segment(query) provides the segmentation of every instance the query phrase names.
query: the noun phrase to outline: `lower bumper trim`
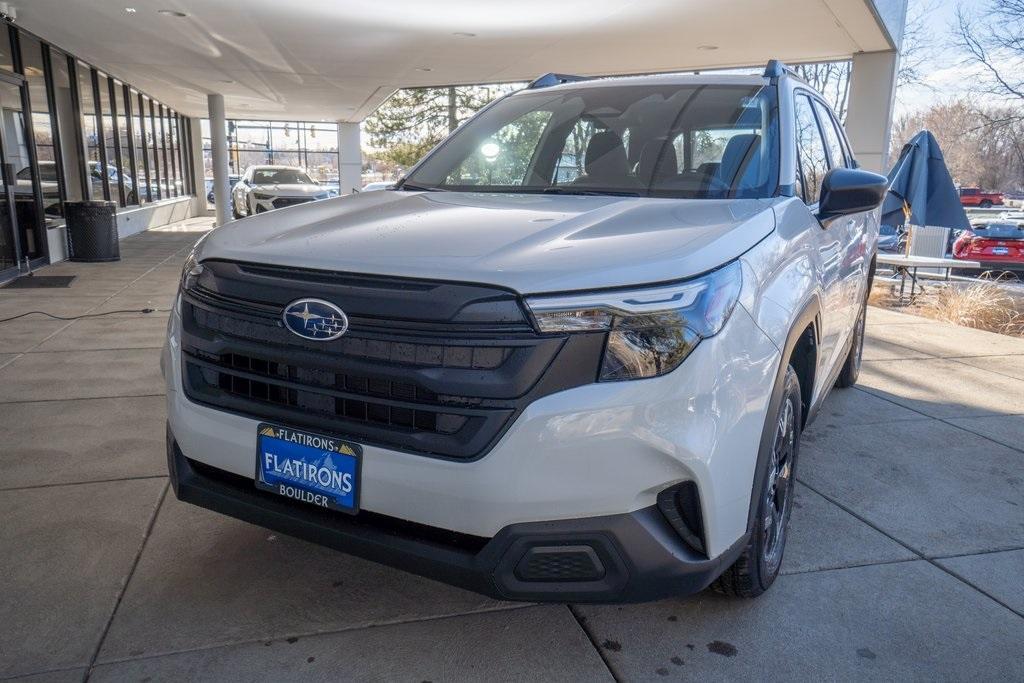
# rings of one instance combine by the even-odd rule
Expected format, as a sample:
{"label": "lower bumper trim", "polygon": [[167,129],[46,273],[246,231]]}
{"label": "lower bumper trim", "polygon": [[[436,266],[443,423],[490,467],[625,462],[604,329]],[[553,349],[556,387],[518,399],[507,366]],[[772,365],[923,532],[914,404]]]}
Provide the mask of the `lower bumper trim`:
{"label": "lower bumper trim", "polygon": [[[489,539],[437,529],[363,511],[354,516],[331,513],[256,489],[251,480],[207,466],[185,457],[168,428],[167,439],[168,466],[174,492],[180,500],[279,532],[499,599],[568,602],[637,602],[697,592],[703,589],[736,559],[746,542],[745,536],[719,557],[711,560],[703,558],[683,541],[655,505],[626,514],[578,519],[511,524]],[[523,571],[524,564],[554,548],[588,558],[595,571],[568,572],[551,581]]]}

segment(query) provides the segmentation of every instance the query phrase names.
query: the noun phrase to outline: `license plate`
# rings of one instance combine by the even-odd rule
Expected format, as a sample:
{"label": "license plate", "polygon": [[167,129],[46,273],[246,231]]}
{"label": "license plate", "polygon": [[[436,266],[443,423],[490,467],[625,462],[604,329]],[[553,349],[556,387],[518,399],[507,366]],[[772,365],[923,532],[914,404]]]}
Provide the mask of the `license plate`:
{"label": "license plate", "polygon": [[334,437],[268,424],[259,424],[257,431],[257,461],[255,483],[257,488],[325,508],[355,514],[359,507],[359,477],[362,451],[359,445]]}
{"label": "license plate", "polygon": [[1009,250],[1005,247],[994,247],[991,252],[995,255],[1007,255]]}

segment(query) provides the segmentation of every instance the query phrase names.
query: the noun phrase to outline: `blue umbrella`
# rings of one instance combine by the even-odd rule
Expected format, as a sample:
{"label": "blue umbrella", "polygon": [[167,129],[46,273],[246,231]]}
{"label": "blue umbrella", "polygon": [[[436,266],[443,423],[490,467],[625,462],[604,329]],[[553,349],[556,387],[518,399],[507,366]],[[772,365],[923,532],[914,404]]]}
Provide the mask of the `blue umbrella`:
{"label": "blue umbrella", "polygon": [[898,227],[907,224],[950,228],[955,230],[970,229],[970,223],[960,201],[958,191],[946,166],[943,155],[935,138],[929,131],[923,130],[914,136],[903,148],[898,160],[888,174],[889,190],[882,208],[881,223]]}

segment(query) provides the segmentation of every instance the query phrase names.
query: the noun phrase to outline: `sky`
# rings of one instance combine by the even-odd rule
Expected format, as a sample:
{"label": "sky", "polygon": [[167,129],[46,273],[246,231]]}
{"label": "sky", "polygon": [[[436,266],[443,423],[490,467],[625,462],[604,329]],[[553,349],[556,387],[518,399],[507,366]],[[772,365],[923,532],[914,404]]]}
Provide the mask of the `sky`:
{"label": "sky", "polygon": [[[990,101],[994,104],[1001,104],[1005,101],[988,94],[981,94],[971,91],[971,84],[978,81],[983,74],[982,67],[964,62],[964,56],[957,50],[953,48],[957,6],[962,3],[966,7],[975,7],[982,4],[979,0],[909,0],[908,16],[920,14],[930,48],[927,54],[927,60],[920,69],[925,83],[920,86],[906,86],[897,90],[896,115],[925,109],[936,102],[969,95],[976,101]],[[922,8],[930,8],[928,12],[922,14]]]}

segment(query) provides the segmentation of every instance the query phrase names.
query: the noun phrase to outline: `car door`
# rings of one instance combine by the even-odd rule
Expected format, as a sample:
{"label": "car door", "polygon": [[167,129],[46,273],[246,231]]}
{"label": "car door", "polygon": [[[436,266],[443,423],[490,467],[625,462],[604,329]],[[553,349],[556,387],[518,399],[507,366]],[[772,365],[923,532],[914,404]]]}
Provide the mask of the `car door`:
{"label": "car door", "polygon": [[[831,222],[826,230],[834,233],[840,243],[841,257],[839,277],[846,322],[846,333],[842,335],[839,341],[840,348],[845,347],[848,336],[852,333],[867,293],[867,276],[877,236],[876,212],[864,212],[841,217]],[[830,161],[830,169],[852,167],[853,163],[844,144],[839,126],[831,112],[820,100],[814,99],[813,103]]]}
{"label": "car door", "polygon": [[[812,255],[816,263],[816,275],[821,303],[819,334],[818,377],[826,377],[837,361],[848,324],[848,306],[843,288],[842,278],[846,236],[842,230],[832,230],[813,219],[814,227],[810,237]],[[798,189],[811,213],[817,215],[822,183],[830,167],[830,161],[810,96],[798,91],[794,97],[794,112]]]}

